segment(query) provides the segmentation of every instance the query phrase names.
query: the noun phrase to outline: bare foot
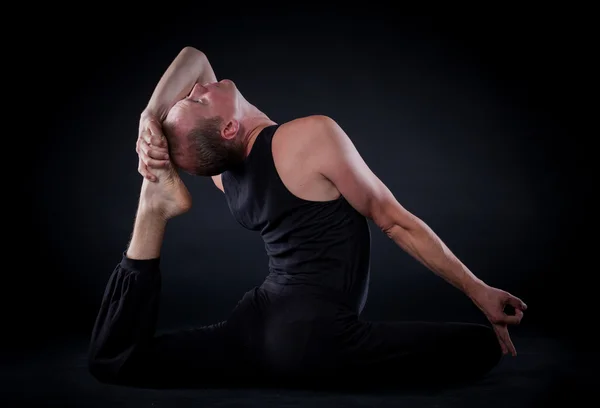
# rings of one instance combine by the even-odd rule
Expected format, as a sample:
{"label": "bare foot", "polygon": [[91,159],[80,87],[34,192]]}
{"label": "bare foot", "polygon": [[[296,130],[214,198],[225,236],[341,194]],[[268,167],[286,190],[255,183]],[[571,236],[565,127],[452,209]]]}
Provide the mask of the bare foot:
{"label": "bare foot", "polygon": [[142,206],[147,210],[159,214],[167,220],[187,212],[191,208],[192,200],[190,193],[177,173],[170,162],[165,168],[153,168],[152,173],[157,177],[157,181],[150,181],[144,177],[140,197],[140,206]]}

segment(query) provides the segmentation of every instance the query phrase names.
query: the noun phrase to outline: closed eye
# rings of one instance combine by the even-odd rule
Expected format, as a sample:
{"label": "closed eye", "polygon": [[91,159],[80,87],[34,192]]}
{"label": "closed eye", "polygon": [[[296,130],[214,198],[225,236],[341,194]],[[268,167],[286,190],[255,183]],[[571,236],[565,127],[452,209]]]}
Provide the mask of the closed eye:
{"label": "closed eye", "polygon": [[188,100],[196,103],[203,104],[207,104],[207,100],[205,98],[195,99],[191,98],[193,97],[188,96],[183,99]]}

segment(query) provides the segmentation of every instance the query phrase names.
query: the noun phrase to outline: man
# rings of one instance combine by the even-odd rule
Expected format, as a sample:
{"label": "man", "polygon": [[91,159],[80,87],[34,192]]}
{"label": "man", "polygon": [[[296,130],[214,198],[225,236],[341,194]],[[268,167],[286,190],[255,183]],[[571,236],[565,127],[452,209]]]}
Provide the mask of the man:
{"label": "man", "polygon": [[[181,51],[160,79],[141,118],[137,148],[140,172],[144,178],[131,242],[109,280],[91,338],[89,358],[90,372],[101,382],[162,387],[167,386],[247,383],[251,380],[280,381],[285,385],[309,384],[327,386],[390,383],[399,387],[408,381],[444,382],[480,378],[497,364],[502,353],[517,354],[508,334],[507,325],[519,323],[527,306],[518,298],[482,282],[459,260],[424,222],[403,208],[384,184],[371,172],[341,127],[329,117],[316,115],[278,124],[247,101],[231,80],[218,81],[205,54],[189,46]],[[197,175],[210,176],[222,192],[234,217],[244,227],[261,233],[269,259],[269,273],[262,285],[247,292],[226,321],[193,329],[155,335],[161,277],[159,267],[161,246],[167,221],[191,209],[191,197],[175,168]],[[369,278],[370,234],[367,219],[371,220],[400,247],[471,298],[490,321],[492,329],[482,325],[463,323],[406,322],[367,322],[360,318],[367,296]],[[516,314],[509,316],[503,311],[507,305],[514,307]]]}

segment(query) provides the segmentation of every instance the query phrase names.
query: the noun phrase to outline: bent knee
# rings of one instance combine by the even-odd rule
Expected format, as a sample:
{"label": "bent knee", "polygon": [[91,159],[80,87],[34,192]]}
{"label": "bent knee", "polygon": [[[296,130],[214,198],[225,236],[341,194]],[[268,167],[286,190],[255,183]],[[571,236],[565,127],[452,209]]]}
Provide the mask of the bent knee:
{"label": "bent knee", "polygon": [[495,367],[499,362],[502,356],[502,350],[498,339],[493,329],[488,326],[480,324],[473,324],[466,327],[467,333],[465,337],[465,344],[468,348],[466,351],[471,357],[472,364],[478,367],[478,371],[485,373]]}
{"label": "bent knee", "polygon": [[[124,364],[121,360],[117,361],[117,360],[88,357],[87,368],[91,376],[101,383],[116,385],[125,385],[131,382],[131,375],[128,375],[124,369]],[[126,364],[129,361],[125,361]]]}
{"label": "bent knee", "polygon": [[109,384],[114,384],[118,383],[118,377],[117,373],[106,364],[103,363],[96,360],[90,359],[87,366],[89,373],[98,381],[102,383]]}

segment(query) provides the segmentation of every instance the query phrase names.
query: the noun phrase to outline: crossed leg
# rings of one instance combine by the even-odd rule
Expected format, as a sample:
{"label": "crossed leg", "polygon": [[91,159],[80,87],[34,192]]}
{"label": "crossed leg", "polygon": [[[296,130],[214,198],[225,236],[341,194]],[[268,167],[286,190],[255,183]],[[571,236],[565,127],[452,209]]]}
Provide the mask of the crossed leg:
{"label": "crossed leg", "polygon": [[484,376],[497,365],[502,355],[501,349],[493,330],[486,326],[478,324],[446,322],[368,322],[357,320],[344,335],[345,342],[342,346],[341,360],[344,374],[367,386],[390,385],[442,385],[479,379]]}

